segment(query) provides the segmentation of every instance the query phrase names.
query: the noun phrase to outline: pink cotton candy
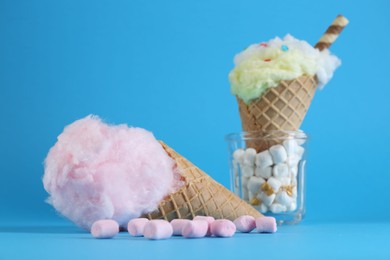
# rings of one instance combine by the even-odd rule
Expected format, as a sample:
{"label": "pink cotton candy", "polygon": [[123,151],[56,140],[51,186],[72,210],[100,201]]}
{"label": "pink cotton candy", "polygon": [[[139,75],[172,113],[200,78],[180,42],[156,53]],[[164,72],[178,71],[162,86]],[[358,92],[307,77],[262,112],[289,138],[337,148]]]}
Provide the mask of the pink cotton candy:
{"label": "pink cotton candy", "polygon": [[120,226],[126,228],[129,220],[156,209],[160,201],[168,194],[176,189],[180,184],[177,177],[173,171],[174,161],[167,154],[160,144],[154,137],[152,133],[140,128],[129,127],[125,125],[110,126],[104,123],[96,116],[88,116],[67,126],[59,136],[57,142],[50,150],[45,161],[45,172],[43,178],[44,187],[49,194],[48,202],[54,206],[59,212],[73,221],[78,225],[89,230],[93,222],[100,219],[112,219],[118,222]]}

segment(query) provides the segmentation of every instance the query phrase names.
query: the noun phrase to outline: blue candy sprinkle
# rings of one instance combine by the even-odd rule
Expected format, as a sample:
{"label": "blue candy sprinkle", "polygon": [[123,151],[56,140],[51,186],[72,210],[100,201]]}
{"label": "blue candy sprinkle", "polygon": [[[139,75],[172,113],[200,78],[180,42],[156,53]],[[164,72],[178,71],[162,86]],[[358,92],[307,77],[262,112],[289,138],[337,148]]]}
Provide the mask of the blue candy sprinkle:
{"label": "blue candy sprinkle", "polygon": [[285,45],[282,45],[281,48],[282,51],[288,51],[289,48]]}

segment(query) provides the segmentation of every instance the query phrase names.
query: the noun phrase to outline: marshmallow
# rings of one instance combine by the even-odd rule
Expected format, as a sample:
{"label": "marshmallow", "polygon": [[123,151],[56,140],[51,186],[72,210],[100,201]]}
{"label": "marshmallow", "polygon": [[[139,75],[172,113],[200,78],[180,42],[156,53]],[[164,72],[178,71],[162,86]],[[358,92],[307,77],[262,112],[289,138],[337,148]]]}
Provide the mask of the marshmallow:
{"label": "marshmallow", "polygon": [[264,151],[257,154],[255,159],[255,163],[258,169],[259,168],[265,168],[270,166],[274,164],[273,163],[272,157],[269,151],[267,150]]}
{"label": "marshmallow", "polygon": [[219,219],[210,224],[211,232],[214,236],[221,237],[232,237],[236,231],[236,227],[235,225],[232,221],[225,219]]}
{"label": "marshmallow", "polygon": [[289,168],[287,164],[285,163],[278,163],[280,164],[276,164],[273,168],[273,176],[274,176],[279,179],[281,178],[288,177],[289,177]]}
{"label": "marshmallow", "polygon": [[260,188],[261,186],[265,181],[264,179],[260,177],[253,176],[249,179],[248,183],[247,188],[248,186],[248,191],[254,194],[256,194],[260,192]]}
{"label": "marshmallow", "polygon": [[248,191],[248,199],[251,203],[253,205],[252,203],[255,203],[256,205],[256,201],[253,201],[254,198],[256,198],[256,194],[255,194],[250,191]]}
{"label": "marshmallow", "polygon": [[234,160],[238,162],[238,163],[242,163],[244,158],[245,151],[242,149],[238,149],[234,151],[233,156]]}
{"label": "marshmallow", "polygon": [[297,197],[297,186],[294,186],[292,190],[292,198],[296,199]]}
{"label": "marshmallow", "polygon": [[173,229],[171,224],[168,221],[159,219],[160,220],[151,220],[147,223],[146,224],[144,228],[144,237],[153,240],[166,239],[171,237],[173,233]]}
{"label": "marshmallow", "polygon": [[276,201],[280,204],[284,206],[289,207],[292,202],[292,197],[289,196],[286,191],[281,191],[276,194],[275,201]]}
{"label": "marshmallow", "polygon": [[269,151],[272,157],[274,164],[276,164],[280,163],[285,162],[287,158],[287,154],[286,150],[283,145],[277,144],[279,145],[275,145],[269,148]]}
{"label": "marshmallow", "polygon": [[284,177],[279,179],[281,183],[282,186],[286,186],[291,184],[291,178],[289,177]]}
{"label": "marshmallow", "polygon": [[297,177],[291,177],[291,185],[296,186],[297,184]]}
{"label": "marshmallow", "polygon": [[255,176],[261,177],[267,179],[270,177],[271,177],[272,173],[272,167],[270,166],[263,168],[256,167],[255,170]]}
{"label": "marshmallow", "polygon": [[247,200],[249,200],[249,194],[248,190],[246,186],[243,186],[241,192],[242,190],[242,196],[241,194],[242,199]]}
{"label": "marshmallow", "polygon": [[275,193],[278,192],[279,189],[281,185],[281,182],[277,179],[273,177],[272,177],[268,179],[267,182],[267,183],[272,189]]}
{"label": "marshmallow", "polygon": [[241,173],[243,177],[250,177],[254,175],[254,167],[249,165],[242,165],[241,168]]}
{"label": "marshmallow", "polygon": [[252,231],[256,227],[255,218],[249,215],[244,215],[234,220],[234,224],[235,224],[237,230],[243,233],[248,233]]}
{"label": "marshmallow", "polygon": [[276,196],[275,194],[267,195],[266,193],[262,192],[258,195],[258,198],[263,202],[261,203],[265,205],[266,206],[270,206],[273,202]]}
{"label": "marshmallow", "polygon": [[268,208],[263,202],[260,206],[260,209],[259,209],[261,213],[265,213],[268,212]]}
{"label": "marshmallow", "polygon": [[248,185],[249,180],[251,176],[249,177],[242,176],[241,179],[241,183],[242,187],[247,187]]}
{"label": "marshmallow", "polygon": [[187,223],[183,226],[182,232],[182,236],[188,238],[199,238],[204,237],[207,235],[209,228],[209,223],[205,220],[194,220]]}
{"label": "marshmallow", "polygon": [[297,149],[298,145],[296,141],[292,139],[288,139],[290,140],[285,140],[283,143],[284,148],[285,146],[286,151],[289,156],[293,154],[296,154],[297,153]]}
{"label": "marshmallow", "polygon": [[305,150],[302,146],[297,146],[297,150],[296,154],[297,154],[299,158],[302,158],[303,155]]}
{"label": "marshmallow", "polygon": [[255,164],[256,150],[252,148],[248,148],[247,150],[246,148],[244,155],[243,164],[249,166],[253,167]]}
{"label": "marshmallow", "polygon": [[195,220],[203,220],[207,222],[209,226],[208,229],[208,231],[206,235],[209,236],[211,235],[210,225],[215,221],[215,218],[211,216],[196,216],[192,219]]}
{"label": "marshmallow", "polygon": [[286,161],[287,165],[291,168],[292,167],[297,167],[299,162],[301,158],[297,154],[293,154],[289,156]]}
{"label": "marshmallow", "polygon": [[271,212],[274,213],[278,213],[285,212],[287,209],[287,207],[281,204],[277,203],[273,203],[270,207]]}
{"label": "marshmallow", "polygon": [[292,202],[287,208],[288,211],[295,211],[297,207],[297,206],[296,202]]}
{"label": "marshmallow", "polygon": [[255,220],[256,224],[256,228],[257,232],[264,233],[274,233],[277,231],[277,227],[275,218],[263,216],[264,217],[260,217]]}
{"label": "marshmallow", "polygon": [[127,229],[130,235],[135,236],[143,236],[143,233],[145,225],[149,222],[149,219],[145,218],[137,218],[130,220],[128,223]]}
{"label": "marshmallow", "polygon": [[119,233],[119,225],[116,221],[112,220],[99,220],[95,222],[94,222],[91,228],[91,232],[92,236],[96,238],[100,238],[104,239],[113,237]]}
{"label": "marshmallow", "polygon": [[181,236],[182,234],[182,230],[185,224],[186,224],[192,220],[184,219],[174,219],[169,223],[172,225],[173,231],[173,235],[176,236]]}
{"label": "marshmallow", "polygon": [[296,178],[295,177],[297,176],[298,172],[298,166],[294,166],[292,167],[290,166],[289,168],[291,176],[292,177]]}

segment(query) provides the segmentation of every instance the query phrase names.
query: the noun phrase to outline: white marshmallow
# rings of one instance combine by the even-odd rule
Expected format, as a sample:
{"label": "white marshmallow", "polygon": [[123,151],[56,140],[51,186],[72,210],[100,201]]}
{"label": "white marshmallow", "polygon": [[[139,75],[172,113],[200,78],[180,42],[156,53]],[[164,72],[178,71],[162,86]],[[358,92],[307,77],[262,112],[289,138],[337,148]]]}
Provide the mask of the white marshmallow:
{"label": "white marshmallow", "polygon": [[247,188],[245,187],[247,186],[243,186],[242,191],[242,198],[243,200],[247,200],[248,202],[249,198],[249,193]]}
{"label": "white marshmallow", "polygon": [[242,187],[247,188],[250,177],[248,177],[242,176],[241,179],[241,183]]}
{"label": "white marshmallow", "polygon": [[253,167],[255,163],[256,151],[256,150],[252,148],[249,148],[245,150],[244,158],[243,160],[243,164],[247,166],[251,166]]}
{"label": "white marshmallow", "polygon": [[259,199],[260,199],[265,206],[270,206],[273,202],[275,200],[275,196],[277,195],[273,194],[272,193],[269,197],[266,193],[263,192],[259,193],[258,198]]}
{"label": "white marshmallow", "polygon": [[264,179],[260,177],[253,176],[249,179],[248,184],[248,189],[251,193],[256,194],[260,192],[261,185],[266,181]]}
{"label": "white marshmallow", "polygon": [[243,177],[250,177],[254,175],[254,166],[244,165],[242,165],[241,169],[241,173]]}
{"label": "white marshmallow", "polygon": [[289,168],[291,176],[292,177],[296,178],[295,177],[297,176],[298,170],[298,166],[291,166],[293,167],[290,166]]}
{"label": "white marshmallow", "polygon": [[301,158],[296,154],[293,154],[289,156],[286,161],[288,166],[291,167],[297,167]]}
{"label": "white marshmallow", "polygon": [[255,196],[255,194],[248,190],[248,200],[251,201],[252,201],[252,200]]}
{"label": "white marshmallow", "polygon": [[272,213],[277,213],[275,214],[279,213],[284,212],[287,210],[287,207],[278,203],[275,203],[271,205],[270,208],[270,209]]}
{"label": "white marshmallow", "polygon": [[297,184],[297,177],[291,177],[291,185],[296,186]]}
{"label": "white marshmallow", "polygon": [[289,177],[283,177],[278,179],[280,180],[282,186],[287,186],[291,184],[291,178]]}
{"label": "white marshmallow", "polygon": [[292,190],[292,198],[296,199],[297,197],[297,188],[295,185]]}
{"label": "white marshmallow", "polygon": [[274,164],[273,163],[272,157],[269,151],[267,150],[264,151],[257,154],[255,159],[255,163],[258,168],[266,168]]}
{"label": "white marshmallow", "polygon": [[301,146],[297,146],[297,148],[296,155],[301,159],[304,153],[305,149]]}
{"label": "white marshmallow", "polygon": [[288,139],[290,140],[285,140],[283,143],[284,148],[285,146],[286,151],[289,156],[293,154],[296,154],[297,153],[297,149],[298,145],[296,141],[292,139]]}
{"label": "white marshmallow", "polygon": [[292,197],[289,196],[286,191],[281,191],[276,194],[275,201],[279,202],[278,203],[287,207],[289,207],[292,202]]}
{"label": "white marshmallow", "polygon": [[275,145],[270,148],[269,151],[272,157],[274,163],[276,164],[284,162],[287,160],[287,154],[286,150],[283,145],[277,144],[279,145]]}
{"label": "white marshmallow", "polygon": [[268,167],[262,168],[256,167],[255,170],[255,174],[256,176],[261,177],[267,179],[270,177],[271,177],[272,173],[272,168],[274,167],[269,166]]}
{"label": "white marshmallow", "polygon": [[276,164],[273,168],[273,176],[279,179],[282,178],[289,177],[289,169],[287,164],[285,163],[278,163],[280,164]]}
{"label": "white marshmallow", "polygon": [[271,187],[275,193],[277,193],[281,185],[281,182],[277,179],[273,177],[272,177],[268,179],[267,182]]}
{"label": "white marshmallow", "polygon": [[297,207],[297,206],[296,202],[291,202],[291,203],[287,208],[288,211],[295,211]]}
{"label": "white marshmallow", "polygon": [[233,156],[234,160],[238,162],[238,163],[242,163],[243,161],[244,156],[245,152],[243,149],[238,149],[234,151]]}
{"label": "white marshmallow", "polygon": [[268,207],[263,203],[262,202],[259,209],[261,213],[265,213],[268,212]]}

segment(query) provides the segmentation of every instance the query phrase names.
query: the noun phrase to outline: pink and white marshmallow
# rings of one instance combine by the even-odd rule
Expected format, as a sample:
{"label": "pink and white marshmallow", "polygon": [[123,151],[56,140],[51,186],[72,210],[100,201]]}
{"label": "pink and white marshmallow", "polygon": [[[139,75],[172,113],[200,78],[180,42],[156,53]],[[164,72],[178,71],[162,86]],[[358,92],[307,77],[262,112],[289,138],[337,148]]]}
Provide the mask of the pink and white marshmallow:
{"label": "pink and white marshmallow", "polygon": [[243,233],[248,233],[255,229],[256,227],[256,223],[255,218],[249,215],[243,215],[232,222],[235,224],[237,230]]}
{"label": "pink and white marshmallow", "polygon": [[206,235],[207,236],[211,236],[212,234],[210,229],[210,225],[215,221],[215,218],[211,216],[196,216],[192,219],[195,220],[203,220],[207,222],[208,222],[209,228],[208,226],[208,231]]}
{"label": "pink and white marshmallow", "polygon": [[149,238],[147,239],[155,240],[166,239],[171,237],[173,233],[173,229],[171,224],[168,221],[164,220],[152,220],[148,222],[147,222],[145,226],[143,231],[144,237]]}
{"label": "pink and white marshmallow", "polygon": [[277,226],[275,218],[271,217],[264,216],[262,217],[256,218],[256,228],[257,232],[262,233],[275,233],[277,230]]}
{"label": "pink and white marshmallow", "polygon": [[173,235],[176,236],[180,236],[182,235],[182,231],[184,226],[192,220],[184,219],[174,219],[169,223],[171,223],[173,230]]}
{"label": "pink and white marshmallow", "polygon": [[211,232],[214,236],[221,237],[231,237],[235,234],[236,230],[236,226],[235,225],[232,221],[225,219],[219,219],[210,224]]}
{"label": "pink and white marshmallow", "polygon": [[130,220],[128,223],[128,227],[127,229],[130,235],[137,237],[139,236],[143,236],[145,226],[150,220],[146,218],[137,218]]}
{"label": "pink and white marshmallow", "polygon": [[192,220],[184,225],[182,231],[182,236],[188,238],[199,238],[204,237],[206,236],[209,229],[209,223],[205,220]]}
{"label": "pink and white marshmallow", "polygon": [[116,221],[112,220],[98,220],[92,224],[91,231],[92,236],[96,238],[107,239],[107,238],[111,238],[115,236],[119,233],[119,225]]}

